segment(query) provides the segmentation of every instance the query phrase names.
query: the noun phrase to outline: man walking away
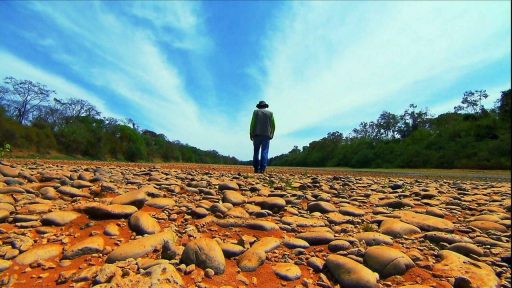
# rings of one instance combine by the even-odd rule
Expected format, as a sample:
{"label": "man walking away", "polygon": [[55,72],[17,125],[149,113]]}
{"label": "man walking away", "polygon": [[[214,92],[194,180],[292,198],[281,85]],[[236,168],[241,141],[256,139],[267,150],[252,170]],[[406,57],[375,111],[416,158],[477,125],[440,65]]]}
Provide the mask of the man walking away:
{"label": "man walking away", "polygon": [[[266,109],[270,106],[265,101],[261,101],[255,106],[259,109],[254,110],[252,117],[250,128],[250,138],[253,142],[254,149],[253,160],[254,173],[264,173],[268,163],[268,156],[270,139],[272,139],[274,135],[275,127],[274,117],[272,112]],[[259,158],[260,148],[261,150],[261,161]]]}

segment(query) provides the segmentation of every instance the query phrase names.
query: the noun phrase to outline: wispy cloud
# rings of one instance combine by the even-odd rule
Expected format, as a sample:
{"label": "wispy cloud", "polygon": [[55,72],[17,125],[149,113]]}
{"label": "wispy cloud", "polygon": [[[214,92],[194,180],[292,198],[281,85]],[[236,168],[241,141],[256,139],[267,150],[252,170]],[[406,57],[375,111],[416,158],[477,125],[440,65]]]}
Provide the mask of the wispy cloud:
{"label": "wispy cloud", "polygon": [[[381,111],[397,105],[401,107],[408,102],[420,100],[431,95],[426,91],[417,95],[400,95],[400,91],[428,78],[431,92],[446,81],[455,81],[466,73],[510,54],[510,15],[502,11],[510,11],[510,3],[456,2],[396,2],[355,4],[348,2],[299,2],[291,4],[290,9],[284,9],[276,24],[276,30],[269,32],[265,66],[268,78],[263,82],[265,99],[272,103],[281,123],[276,137],[286,138],[293,133],[305,128],[324,124],[328,118],[340,124],[354,120],[347,117],[357,117],[364,121],[364,115],[379,105]],[[280,151],[290,148],[281,146]]]}
{"label": "wispy cloud", "polygon": [[[70,44],[55,38],[47,40],[42,44],[55,46],[50,56],[74,69],[84,80],[116,95],[125,106],[125,116],[133,118],[144,127],[165,133],[171,139],[179,140],[204,149],[216,149],[226,154],[241,155],[241,146],[225,135],[238,137],[238,141],[246,140],[246,132],[242,138],[242,127],[232,129],[226,115],[218,115],[213,111],[203,110],[185,88],[183,71],[179,70],[169,55],[158,42],[157,36],[165,34],[167,29],[173,29],[166,36],[169,42],[178,39],[174,43],[181,49],[189,49],[194,53],[202,49],[200,45],[211,45],[204,35],[200,35],[199,10],[195,5],[187,6],[159,2],[141,6],[136,3],[120,10],[129,15],[134,15],[149,20],[161,30],[156,32],[144,25],[135,25],[132,19],[99,3],[88,9],[81,9],[73,5],[61,5],[50,7],[48,5],[31,3],[28,7],[42,14],[55,23]],[[175,36],[178,31],[180,36]]]}
{"label": "wispy cloud", "polygon": [[[412,102],[433,107],[451,107],[454,100],[458,101],[461,95],[445,90],[490,63],[510,58],[510,11],[510,2],[288,2],[280,4],[270,13],[266,10],[257,12],[273,19],[263,25],[243,21],[262,21],[247,16],[252,6],[211,7],[223,9],[205,11],[206,4],[199,2],[148,1],[123,3],[113,2],[15,2],[3,2],[17,9],[0,10],[0,15],[21,16],[34,21],[25,21],[6,27],[0,35],[15,35],[18,42],[11,46],[0,42],[0,73],[37,80],[64,94],[89,100],[108,115],[119,114],[118,118],[130,117],[143,127],[203,149],[212,149],[244,159],[251,159],[251,144],[248,138],[248,127],[252,110],[259,99],[266,99],[274,113],[277,123],[277,133],[271,148],[271,155],[287,152],[295,145],[302,146],[330,131],[354,127],[358,122],[372,120],[382,110],[398,112]],[[502,74],[510,76],[510,64],[491,69],[504,69]],[[246,38],[226,35],[245,31]],[[510,86],[510,82],[501,85],[499,80],[486,85]],[[489,87],[473,86],[459,89],[484,89]],[[20,53],[15,47],[32,47]],[[270,9],[274,5],[263,5],[258,9]]]}
{"label": "wispy cloud", "polygon": [[174,47],[199,52],[208,52],[212,47],[211,39],[206,35],[204,24],[199,17],[201,13],[201,8],[199,2],[165,2],[153,1],[151,2],[132,2],[125,6],[123,10],[127,13],[149,22],[156,28],[151,30],[156,40],[163,40],[170,44]]}
{"label": "wispy cloud", "polygon": [[0,50],[0,61],[2,63],[4,71],[8,71],[9,75],[19,79],[29,79],[47,85],[51,90],[56,90],[57,94],[55,97],[63,99],[72,98],[70,97],[83,99],[88,101],[94,105],[102,112],[103,116],[121,118],[123,117],[111,111],[105,101],[100,97],[75,84],[70,82],[63,78],[36,67],[29,63],[28,63],[5,51]]}

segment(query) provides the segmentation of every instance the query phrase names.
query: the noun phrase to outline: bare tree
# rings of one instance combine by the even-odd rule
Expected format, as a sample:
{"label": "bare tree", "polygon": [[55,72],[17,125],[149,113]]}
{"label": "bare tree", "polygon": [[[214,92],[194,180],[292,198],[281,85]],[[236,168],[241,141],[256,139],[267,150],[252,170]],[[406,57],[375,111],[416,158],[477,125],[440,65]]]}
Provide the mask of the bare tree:
{"label": "bare tree", "polygon": [[3,80],[6,85],[1,87],[1,96],[6,104],[8,113],[20,123],[24,124],[30,121],[33,114],[40,106],[48,102],[50,95],[55,93],[55,91],[49,89],[44,85],[38,82],[34,82],[29,80],[19,80],[12,77],[7,77]]}
{"label": "bare tree", "polygon": [[96,108],[96,107],[89,102],[85,100],[76,98],[70,98],[66,100],[54,98],[55,105],[62,111],[62,114],[66,117],[78,117],[87,116],[95,118],[99,118],[101,114]]}

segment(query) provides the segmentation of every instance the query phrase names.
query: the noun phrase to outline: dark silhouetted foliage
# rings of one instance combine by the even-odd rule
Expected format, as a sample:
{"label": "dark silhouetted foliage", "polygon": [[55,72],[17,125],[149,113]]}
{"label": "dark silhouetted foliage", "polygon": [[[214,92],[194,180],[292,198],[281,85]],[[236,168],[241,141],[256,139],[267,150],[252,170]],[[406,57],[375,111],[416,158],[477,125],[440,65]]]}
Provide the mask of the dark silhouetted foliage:
{"label": "dark silhouetted foliage", "polygon": [[448,168],[503,169],[510,169],[511,144],[510,123],[511,90],[503,91],[494,108],[487,110],[482,104],[482,100],[488,97],[484,89],[464,93],[461,103],[453,112],[445,113],[434,117],[425,110],[417,110],[417,106],[412,104],[400,116],[384,111],[375,122],[362,122],[347,138],[338,132],[331,132],[324,138],[312,142],[301,150],[296,145],[289,153],[273,157],[270,162],[274,166],[334,166],[364,168]]}
{"label": "dark silhouetted foliage", "polygon": [[206,151],[175,141],[168,140],[165,135],[148,130],[139,131],[139,127],[132,119],[120,120],[109,117],[102,117],[94,105],[85,100],[74,98],[62,99],[54,98],[52,103],[48,100],[51,94],[56,92],[46,88],[43,84],[33,82],[29,80],[19,80],[8,76],[4,82],[7,86],[0,86],[0,145],[9,144],[15,149],[33,151],[42,155],[55,151],[68,155],[101,160],[116,160],[137,162],[145,161],[186,162],[217,163],[222,164],[239,164],[237,158],[220,155],[217,151]]}

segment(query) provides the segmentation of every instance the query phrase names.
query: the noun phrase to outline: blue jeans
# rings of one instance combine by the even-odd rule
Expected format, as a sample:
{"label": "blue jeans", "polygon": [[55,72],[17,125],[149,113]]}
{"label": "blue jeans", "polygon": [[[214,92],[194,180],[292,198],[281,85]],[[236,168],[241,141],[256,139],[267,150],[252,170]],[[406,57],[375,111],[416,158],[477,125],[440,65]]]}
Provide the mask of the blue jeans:
{"label": "blue jeans", "polygon": [[[266,168],[268,164],[268,157],[270,138],[269,136],[255,136],[253,140],[254,149],[253,160],[253,166],[256,170],[260,171],[264,171]],[[259,156],[260,148],[261,150],[261,160],[260,162]]]}

